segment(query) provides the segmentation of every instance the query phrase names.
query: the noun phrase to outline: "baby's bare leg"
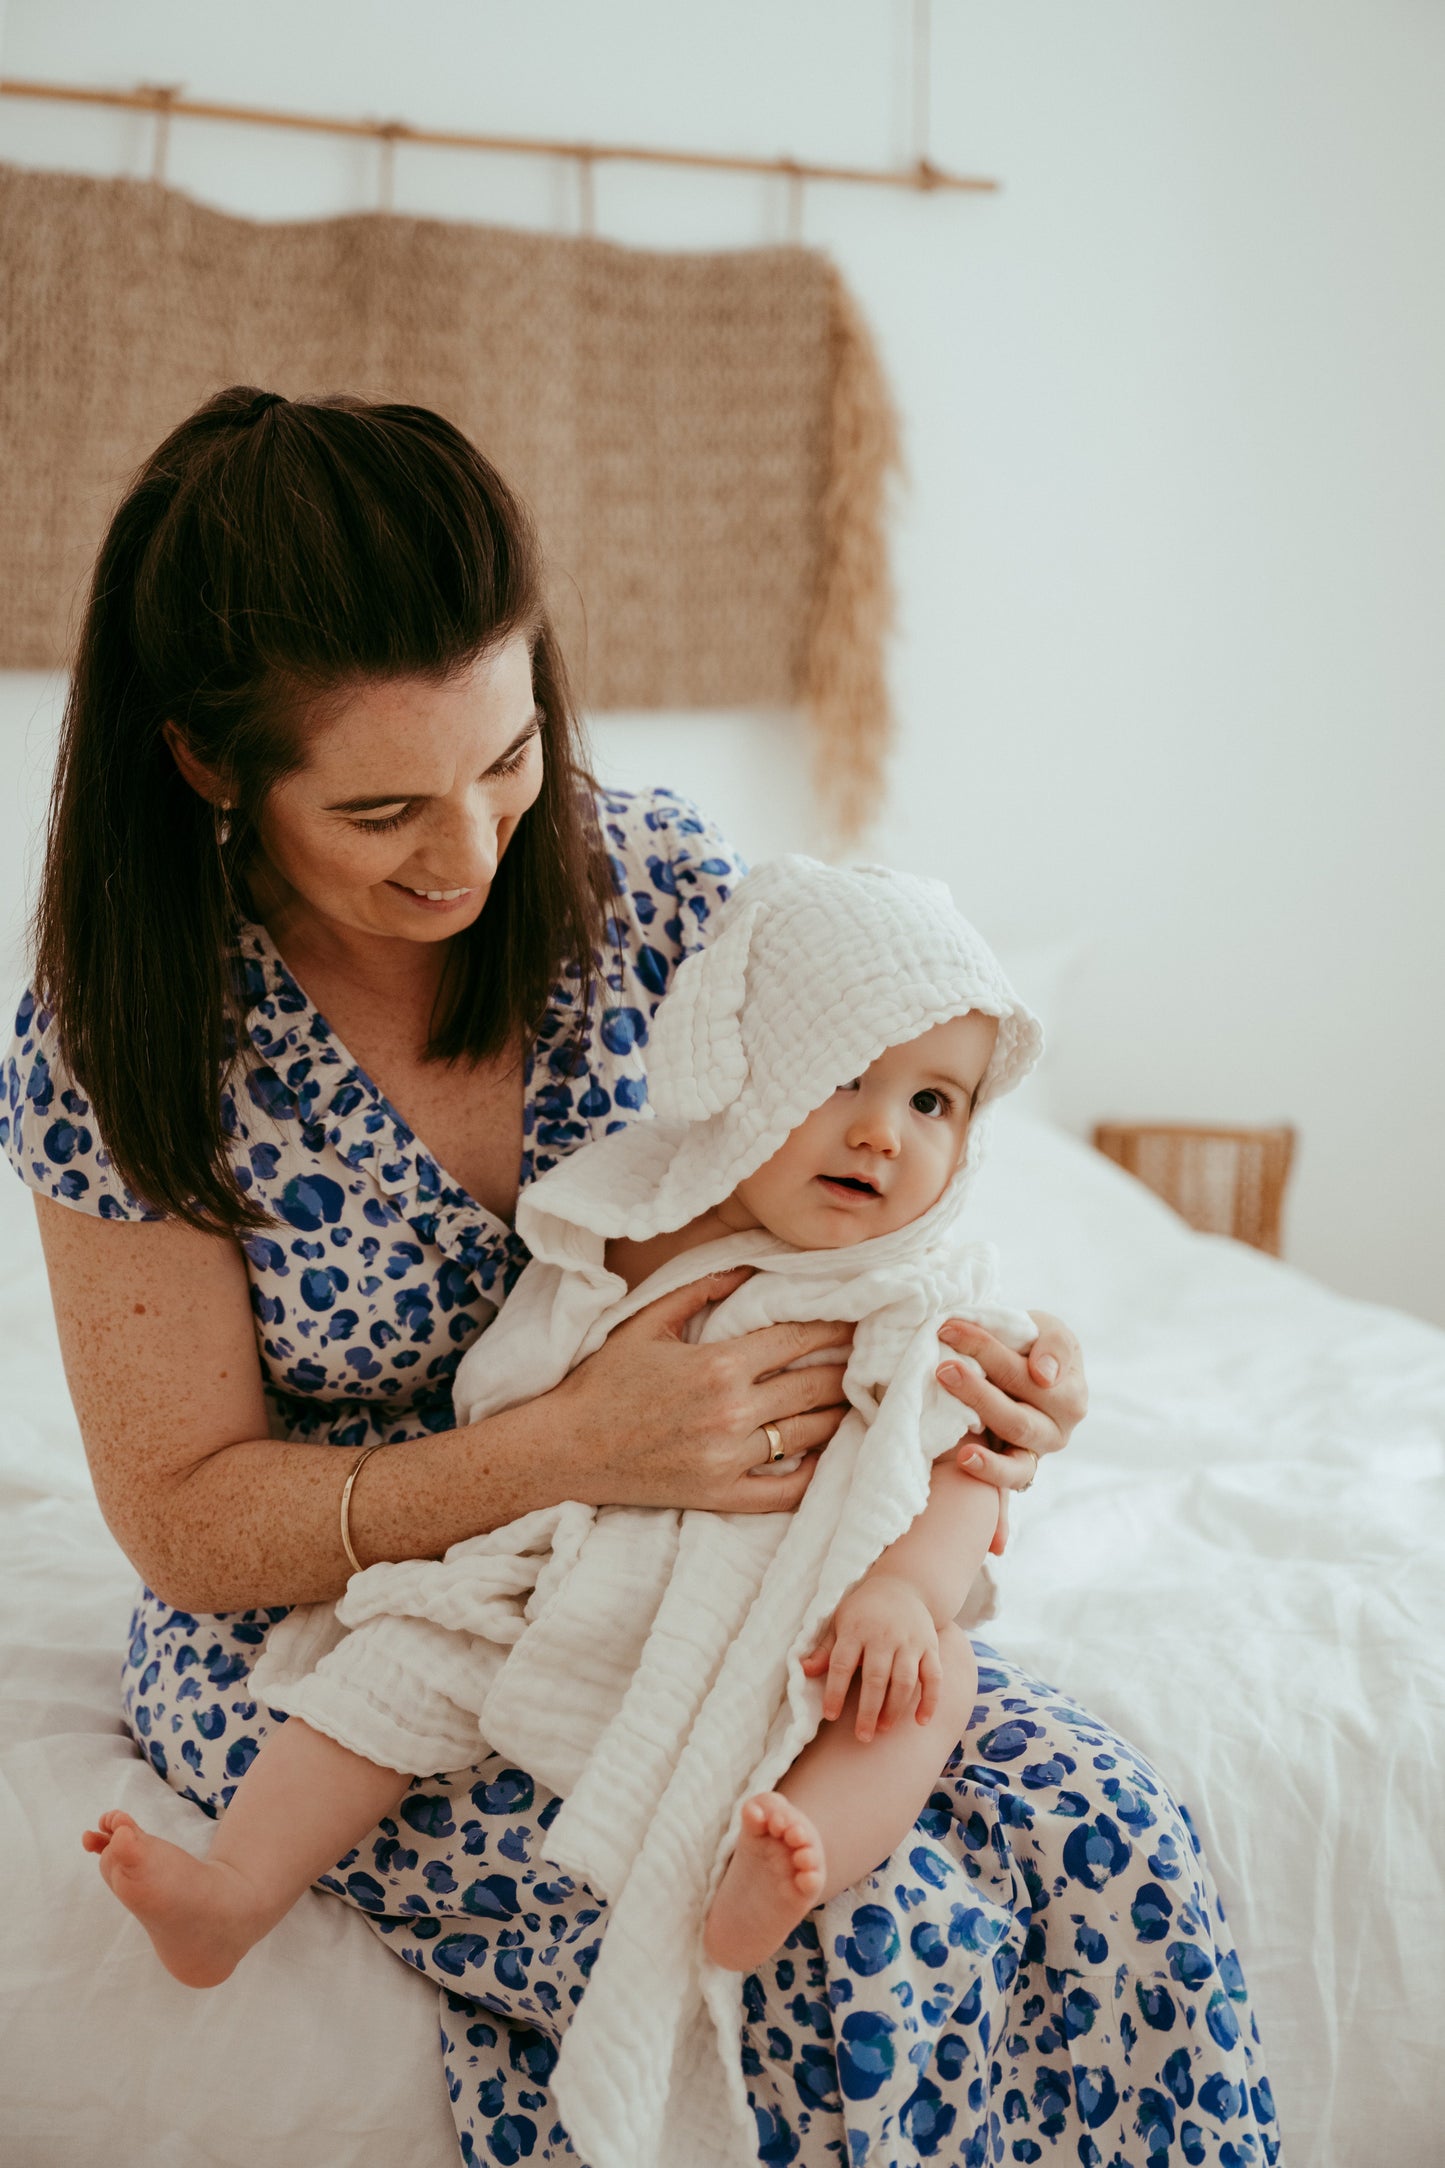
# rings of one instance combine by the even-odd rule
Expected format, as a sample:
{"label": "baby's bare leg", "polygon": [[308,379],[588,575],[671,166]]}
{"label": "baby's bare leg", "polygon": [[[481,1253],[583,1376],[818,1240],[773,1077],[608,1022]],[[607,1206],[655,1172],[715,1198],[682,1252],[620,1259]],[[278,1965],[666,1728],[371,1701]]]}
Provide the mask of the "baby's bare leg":
{"label": "baby's bare leg", "polygon": [[838,1721],[823,1725],[777,1787],[817,1826],[827,1863],[819,1902],[865,1878],[898,1846],[925,1804],[941,1772],[968,1728],[977,1696],[977,1665],[969,1637],[953,1623],[939,1631],[939,1649],[942,1677],[937,1708],[928,1724],[919,1725],[911,1713],[864,1744],[854,1734],[858,1685],[856,1678]]}
{"label": "baby's bare leg", "polygon": [[111,1889],[142,1922],[167,1969],[189,1986],[219,1985],[251,1946],[272,1929],[312,1883],[400,1802],[410,1778],[366,1760],[293,1718],[268,1737],[221,1819],[206,1859],[142,1831],[129,1815],[116,1811],[101,1816],[99,1828],[83,1835],[85,1849],[101,1854],[101,1872]]}
{"label": "baby's bare leg", "polygon": [[704,1930],[704,1948],[714,1961],[735,1970],[750,1970],[775,1952],[808,1909],[863,1879],[901,1843],[970,1722],[977,1692],[977,1667],[970,1641],[952,1624],[938,1634],[942,1677],[937,1707],[928,1723],[919,1725],[912,1712],[865,1744],[855,1736],[859,1681],[855,1678],[839,1718],[825,1723],[773,1791],[746,1802],[739,1839],[712,1904]]}

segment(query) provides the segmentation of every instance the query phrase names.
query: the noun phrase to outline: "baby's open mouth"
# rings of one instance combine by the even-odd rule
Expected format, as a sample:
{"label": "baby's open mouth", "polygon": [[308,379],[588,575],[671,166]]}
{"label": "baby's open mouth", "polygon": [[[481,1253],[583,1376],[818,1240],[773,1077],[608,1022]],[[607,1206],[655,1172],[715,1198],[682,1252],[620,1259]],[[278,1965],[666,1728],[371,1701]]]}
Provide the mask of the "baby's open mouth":
{"label": "baby's open mouth", "polygon": [[824,1176],[817,1177],[828,1188],[842,1191],[862,1197],[875,1198],[881,1194],[876,1185],[865,1178],[848,1175],[840,1176]]}

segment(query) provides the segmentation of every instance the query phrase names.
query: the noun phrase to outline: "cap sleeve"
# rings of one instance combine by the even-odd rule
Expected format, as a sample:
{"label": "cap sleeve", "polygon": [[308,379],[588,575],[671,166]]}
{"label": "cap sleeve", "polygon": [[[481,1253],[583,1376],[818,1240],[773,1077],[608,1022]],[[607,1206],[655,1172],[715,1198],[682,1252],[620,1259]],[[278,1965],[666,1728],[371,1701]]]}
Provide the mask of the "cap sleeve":
{"label": "cap sleeve", "polygon": [[678,900],[682,926],[680,946],[686,955],[702,947],[710,936],[710,920],[748,871],[747,863],[725,839],[720,830],[689,801],[660,792],[655,806],[661,832],[668,840],[670,868]]}
{"label": "cap sleeve", "polygon": [[23,1182],[34,1191],[97,1217],[132,1221],[155,1220],[164,1216],[137,1199],[118,1175],[91,1118],[90,1106],[65,1069],[52,1016],[28,990],[18,1007],[14,1037],[0,1070],[0,1147]]}
{"label": "cap sleeve", "polygon": [[619,891],[630,894],[639,921],[651,941],[663,940],[672,951],[667,968],[706,944],[716,912],[749,870],[745,860],[691,801],[668,789],[657,787],[633,797],[603,800]]}

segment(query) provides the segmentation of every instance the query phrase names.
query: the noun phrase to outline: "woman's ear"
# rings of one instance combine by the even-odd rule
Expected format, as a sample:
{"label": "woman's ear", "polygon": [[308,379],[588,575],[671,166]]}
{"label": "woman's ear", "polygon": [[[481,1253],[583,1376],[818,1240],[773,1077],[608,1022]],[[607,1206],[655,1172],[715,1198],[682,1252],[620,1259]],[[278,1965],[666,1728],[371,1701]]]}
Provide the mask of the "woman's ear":
{"label": "woman's ear", "polygon": [[202,799],[214,806],[226,806],[231,795],[219,776],[199,759],[173,721],[167,719],[162,726],[166,743],[183,778]]}

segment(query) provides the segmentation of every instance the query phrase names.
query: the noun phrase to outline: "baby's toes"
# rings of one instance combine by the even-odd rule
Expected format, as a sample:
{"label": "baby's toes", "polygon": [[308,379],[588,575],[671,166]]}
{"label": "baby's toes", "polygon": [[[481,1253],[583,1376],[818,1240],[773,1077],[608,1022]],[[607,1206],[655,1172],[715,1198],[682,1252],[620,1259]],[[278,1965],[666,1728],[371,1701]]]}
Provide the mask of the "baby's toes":
{"label": "baby's toes", "polygon": [[800,1810],[785,1801],[785,1811],[777,1834],[795,1851],[800,1847],[812,1845],[816,1840],[816,1833],[813,1823]]}
{"label": "baby's toes", "polygon": [[789,1813],[788,1802],[777,1792],[765,1792],[754,1795],[743,1807],[743,1820],[752,1835],[772,1841],[781,1841]]}
{"label": "baby's toes", "polygon": [[800,1897],[810,1904],[815,1900],[824,1883],[824,1859],[822,1847],[815,1831],[811,1827],[803,1834],[802,1841],[790,1847],[788,1855],[790,1873],[794,1886]]}
{"label": "baby's toes", "polygon": [[137,1828],[133,1818],[122,1810],[107,1810],[98,1817],[98,1825],[96,1829],[83,1832],[82,1843],[85,1850],[94,1853],[103,1853],[120,1827]]}
{"label": "baby's toes", "polygon": [[786,1850],[790,1873],[800,1886],[809,1875],[821,1871],[823,1854],[818,1831],[809,1817],[786,1800],[782,1803],[788,1811],[775,1822],[774,1835]]}

